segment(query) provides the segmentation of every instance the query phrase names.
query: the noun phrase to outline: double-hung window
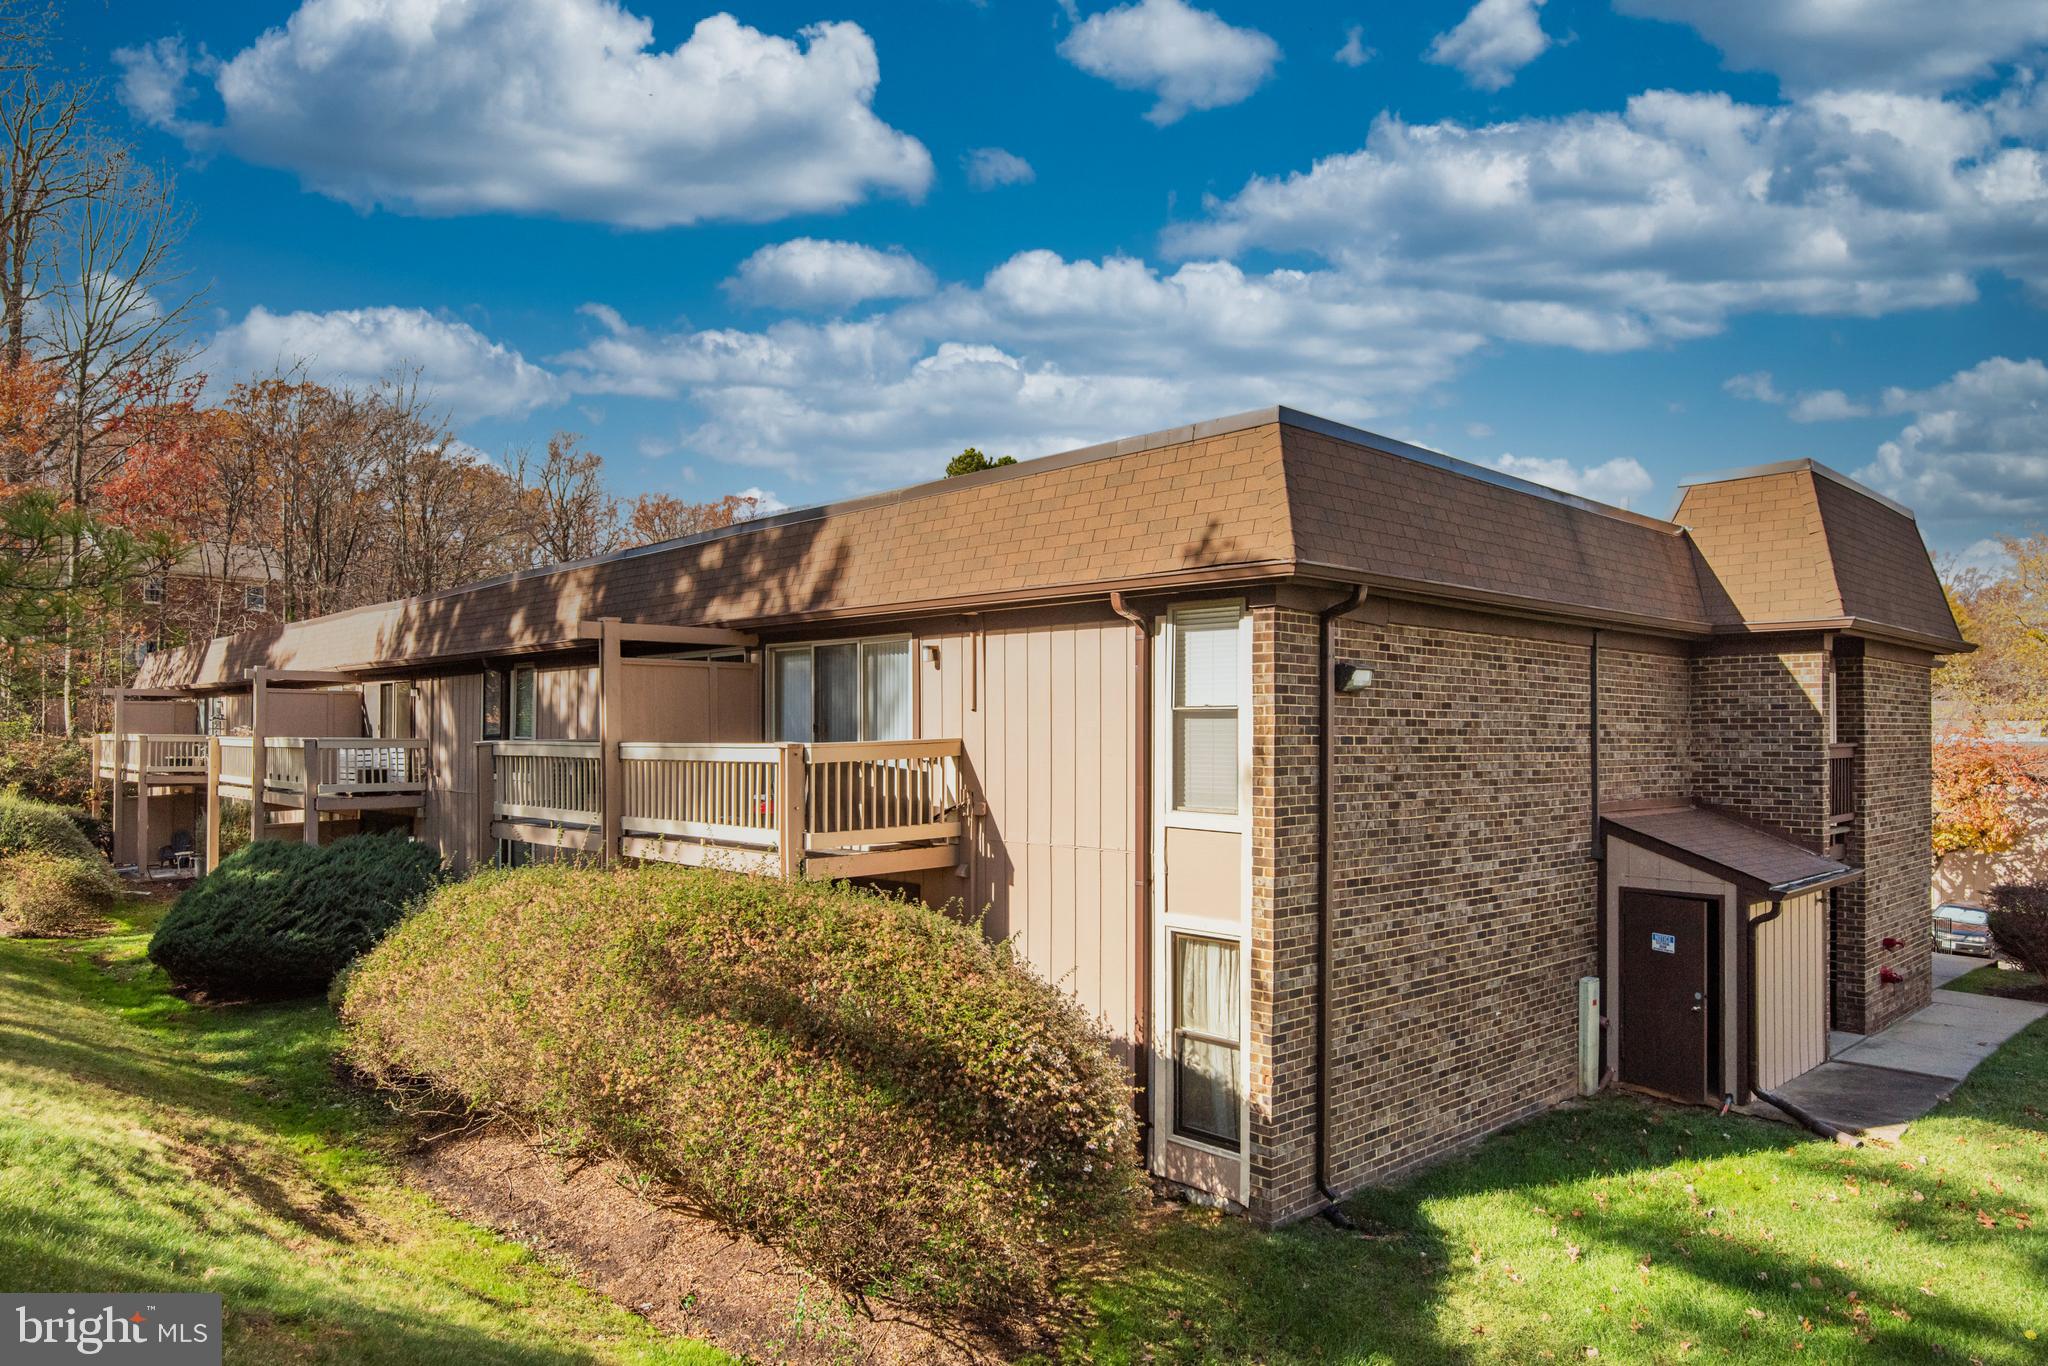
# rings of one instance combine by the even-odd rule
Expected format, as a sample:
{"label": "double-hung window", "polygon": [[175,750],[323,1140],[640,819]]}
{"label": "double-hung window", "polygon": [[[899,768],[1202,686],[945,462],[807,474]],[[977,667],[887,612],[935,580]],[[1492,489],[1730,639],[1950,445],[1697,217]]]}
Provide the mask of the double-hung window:
{"label": "double-hung window", "polygon": [[774,647],[769,651],[770,711],[773,738],[783,742],[822,743],[911,739],[911,654],[909,638],[827,642]]}
{"label": "double-hung window", "polygon": [[1240,700],[1241,610],[1235,602],[1180,608],[1172,613],[1171,707],[1172,711],[1172,801],[1174,810],[1235,816],[1240,812]]}
{"label": "double-hung window", "polygon": [[1173,1007],[1174,1131],[1234,1152],[1239,1145],[1242,1105],[1239,1083],[1243,1017],[1241,996],[1240,945],[1237,941],[1192,934],[1172,934],[1174,989]]}

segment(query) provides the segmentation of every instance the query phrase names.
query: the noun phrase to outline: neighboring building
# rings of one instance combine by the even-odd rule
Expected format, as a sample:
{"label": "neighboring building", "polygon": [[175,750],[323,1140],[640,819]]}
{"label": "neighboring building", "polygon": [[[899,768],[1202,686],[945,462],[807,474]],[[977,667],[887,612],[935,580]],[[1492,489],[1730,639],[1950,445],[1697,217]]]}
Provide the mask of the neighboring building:
{"label": "neighboring building", "polygon": [[[105,760],[135,849],[219,798],[257,793],[259,834],[399,820],[460,865],[580,853],[882,880],[976,917],[1102,1018],[1134,1067],[1152,1170],[1281,1222],[1430,1160],[1575,1093],[1582,977],[1605,982],[1595,1064],[1624,1083],[1705,1104],[1774,1086],[1823,1059],[1829,1030],[1873,1031],[1928,1002],[1930,666],[1962,644],[1910,512],[1804,460],[1691,483],[1671,522],[1611,508],[1287,409],[1269,409],[426,596],[225,638],[149,661]],[[200,739],[200,702],[224,735]]]}
{"label": "neighboring building", "polygon": [[156,566],[139,578],[128,609],[138,628],[134,654],[138,661],[171,645],[275,625],[280,620],[273,597],[276,580],[264,556],[249,547],[235,547],[225,552],[217,546],[192,544],[173,561]]}

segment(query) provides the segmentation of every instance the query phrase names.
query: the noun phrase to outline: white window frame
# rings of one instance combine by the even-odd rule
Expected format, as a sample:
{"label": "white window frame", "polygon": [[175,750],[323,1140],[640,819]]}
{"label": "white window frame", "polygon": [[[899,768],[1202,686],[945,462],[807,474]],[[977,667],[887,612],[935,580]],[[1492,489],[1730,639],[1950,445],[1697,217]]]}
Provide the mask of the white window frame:
{"label": "white window frame", "polygon": [[167,599],[167,579],[162,575],[152,575],[144,578],[141,594],[141,601],[146,605],[162,605]]}
{"label": "white window frame", "polygon": [[[1153,769],[1152,794],[1153,939],[1151,961],[1153,1017],[1151,1028],[1153,1129],[1157,1144],[1173,1143],[1236,1165],[1236,1199],[1244,1204],[1249,1194],[1251,1092],[1250,1088],[1252,832],[1253,683],[1252,674],[1253,615],[1243,599],[1210,599],[1178,603],[1160,615],[1154,646],[1152,692]],[[1238,743],[1238,811],[1234,813],[1177,810],[1173,804],[1173,676],[1178,616],[1191,610],[1231,605],[1239,610]],[[1238,1145],[1234,1150],[1176,1130],[1174,1034],[1178,987],[1173,943],[1177,934],[1235,942],[1238,949],[1240,1017],[1237,1087],[1240,1101]],[[1233,920],[1167,911],[1166,834],[1169,827],[1239,834],[1241,897]],[[1155,1170],[1163,1153],[1154,1150]]]}
{"label": "white window frame", "polygon": [[812,676],[814,728],[815,724],[816,674],[815,651],[819,646],[860,645],[859,662],[861,743],[874,740],[866,734],[868,719],[867,694],[867,651],[870,646],[901,643],[905,644],[910,664],[909,733],[902,739],[911,740],[921,738],[917,690],[918,678],[918,651],[915,637],[907,633],[868,636],[842,637],[781,643],[764,647],[761,672],[764,692],[764,733],[771,742],[782,742],[775,655],[801,650],[813,653]]}
{"label": "white window frame", "polygon": [[268,585],[252,584],[243,586],[243,609],[249,611],[268,611]]}

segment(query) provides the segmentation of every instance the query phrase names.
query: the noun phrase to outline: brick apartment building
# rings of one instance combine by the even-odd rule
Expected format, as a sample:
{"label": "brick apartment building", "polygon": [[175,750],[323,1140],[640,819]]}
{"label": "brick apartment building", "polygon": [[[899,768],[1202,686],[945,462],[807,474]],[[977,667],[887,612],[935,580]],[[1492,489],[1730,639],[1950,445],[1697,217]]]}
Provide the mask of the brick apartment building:
{"label": "brick apartment building", "polygon": [[[369,816],[402,821],[459,865],[586,854],[877,880],[976,916],[1102,1019],[1132,1067],[1153,1170],[1278,1223],[1411,1169],[1576,1092],[1584,1028],[1596,1077],[1694,1103],[1748,1100],[1824,1059],[1829,1029],[1873,1031],[1929,1001],[1929,671],[1961,642],[1910,512],[1805,460],[1690,483],[1670,521],[1604,506],[1288,409],[1269,409],[326,618],[261,628],[150,659],[102,756],[135,851],[178,829],[216,830],[221,800],[248,800],[258,837],[326,838]],[[1581,1020],[1581,979],[1599,982],[1601,1009]]]}

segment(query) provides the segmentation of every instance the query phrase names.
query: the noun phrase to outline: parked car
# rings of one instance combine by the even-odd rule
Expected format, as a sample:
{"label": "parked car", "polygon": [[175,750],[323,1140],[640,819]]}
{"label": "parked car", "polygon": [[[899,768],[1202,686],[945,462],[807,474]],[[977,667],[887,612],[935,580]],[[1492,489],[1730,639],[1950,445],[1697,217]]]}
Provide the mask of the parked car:
{"label": "parked car", "polygon": [[1935,950],[1978,957],[1995,958],[1996,954],[1988,927],[1988,912],[1981,907],[1960,903],[1942,903],[1933,911],[1933,941]]}

